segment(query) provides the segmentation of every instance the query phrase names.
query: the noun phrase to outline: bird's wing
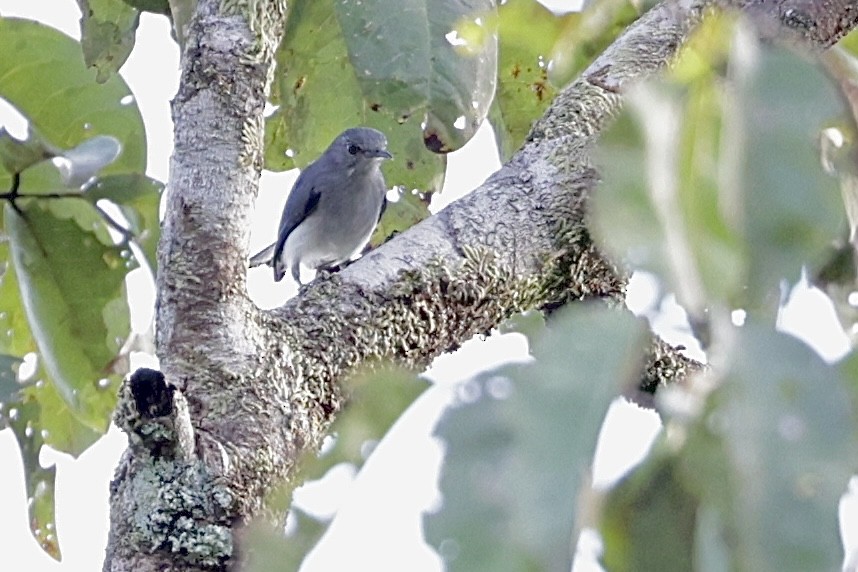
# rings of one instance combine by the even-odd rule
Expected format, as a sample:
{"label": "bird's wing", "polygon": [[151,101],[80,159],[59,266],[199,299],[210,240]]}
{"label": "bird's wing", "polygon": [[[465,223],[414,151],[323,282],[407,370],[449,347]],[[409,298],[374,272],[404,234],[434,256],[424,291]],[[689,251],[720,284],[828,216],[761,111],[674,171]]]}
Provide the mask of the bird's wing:
{"label": "bird's wing", "polygon": [[317,206],[320,198],[320,193],[312,184],[308,183],[309,178],[304,176],[310,168],[302,172],[289,195],[281,217],[277,240],[274,246],[272,261],[276,276],[282,277],[285,271],[281,267],[280,258],[285,244],[288,237],[295,228],[312,213]]}
{"label": "bird's wing", "polygon": [[376,225],[379,223],[388,205],[388,201],[385,195],[382,200],[382,204],[381,205],[376,223]]}

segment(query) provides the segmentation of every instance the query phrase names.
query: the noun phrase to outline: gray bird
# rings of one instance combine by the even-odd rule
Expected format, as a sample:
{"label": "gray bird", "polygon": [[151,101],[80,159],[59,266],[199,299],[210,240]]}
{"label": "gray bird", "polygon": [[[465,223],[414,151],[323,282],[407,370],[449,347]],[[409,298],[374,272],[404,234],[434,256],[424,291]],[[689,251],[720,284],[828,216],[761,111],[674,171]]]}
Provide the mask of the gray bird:
{"label": "gray bird", "polygon": [[320,157],[303,170],[288,197],[281,218],[277,241],[250,258],[250,267],[266,264],[273,266],[275,281],[280,281],[288,268],[296,282],[300,283],[300,264],[315,269],[329,269],[348,261],[363,249],[375,228],[386,205],[387,188],[380,167],[381,162],[393,156],[386,150],[387,142],[383,133],[371,128],[359,127],[346,130],[337,137]]}

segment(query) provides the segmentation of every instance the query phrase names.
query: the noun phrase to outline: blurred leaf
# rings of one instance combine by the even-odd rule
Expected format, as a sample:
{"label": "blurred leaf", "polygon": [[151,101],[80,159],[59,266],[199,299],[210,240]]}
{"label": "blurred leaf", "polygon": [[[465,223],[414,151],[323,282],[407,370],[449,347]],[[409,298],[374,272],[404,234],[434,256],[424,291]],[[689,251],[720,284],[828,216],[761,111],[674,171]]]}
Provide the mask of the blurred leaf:
{"label": "blurred leaf", "polygon": [[154,272],[157,267],[157,248],[160,232],[159,207],[164,184],[143,175],[132,174],[130,175],[116,175],[98,178],[94,183],[86,188],[85,197],[94,204],[103,199],[109,200],[118,206],[123,215],[129,223],[134,240],[145,254],[148,266]]}
{"label": "blurred leaf", "polygon": [[826,174],[820,163],[815,134],[843,113],[841,103],[831,82],[815,67],[784,51],[765,51],[756,73],[752,75],[746,92],[747,142],[744,178],[747,186],[746,209],[746,229],[750,256],[749,295],[761,297],[785,277],[793,283],[797,280],[803,264],[819,259],[819,253],[835,239],[844,222],[843,208],[836,179]]}
{"label": "blurred leaf", "polygon": [[839,365],[840,371],[846,387],[851,397],[850,401],[854,410],[858,410],[858,352],[852,352],[842,360]]}
{"label": "blurred leaf", "polygon": [[651,455],[646,462],[614,487],[607,500],[600,529],[604,543],[604,567],[613,572],[651,570],[684,572],[694,569],[694,538],[696,519],[698,511],[698,500],[685,486],[676,466],[676,460],[666,455]]}
{"label": "blurred leaf", "polygon": [[637,19],[647,8],[636,0],[595,0],[586,3],[581,11],[564,19],[564,26],[550,56],[551,66],[549,72],[549,79],[555,86],[563,86],[577,76],[623,32],[625,28]]}
{"label": "blurred leaf", "polygon": [[386,368],[380,371],[359,373],[351,378],[348,385],[352,392],[348,407],[337,418],[331,428],[330,434],[336,437],[333,447],[318,456],[311,456],[302,462],[302,481],[320,478],[331,468],[341,463],[352,463],[359,471],[368,456],[366,446],[374,447],[383,437],[393,424],[429,385],[407,370]]}
{"label": "blurred leaf", "polygon": [[[722,447],[699,448],[700,439],[691,440],[683,451],[686,486],[692,488],[718,515],[724,529],[721,534],[746,570],[832,570],[840,567],[842,552],[837,527],[838,503],[854,470],[858,444],[855,439],[853,411],[837,368],[826,363],[807,346],[791,337],[751,321],[738,331],[730,369],[724,385],[714,396],[714,408],[699,420],[699,431],[708,433],[710,442],[722,442]],[[713,473],[712,466],[722,467]]]}
{"label": "blurred leaf", "polygon": [[139,22],[139,11],[123,0],[76,0],[82,13],[81,24],[81,42],[86,65],[97,70],[96,80],[101,84],[118,72],[129,56],[134,46],[136,30]]}
{"label": "blurred leaf", "polygon": [[534,363],[505,366],[482,374],[462,389],[464,400],[444,414],[435,432],[445,440],[447,450],[440,483],[444,504],[439,512],[425,516],[424,523],[427,539],[446,560],[447,569],[475,571],[566,570],[571,569],[576,495],[591,464],[596,441],[607,408],[630,378],[638,376],[642,364],[645,329],[642,322],[599,306],[573,306],[552,320],[543,337],[533,343]]}
{"label": "blurred leaf", "polygon": [[[430,152],[424,145],[421,124],[425,112],[398,117],[385,101],[372,101],[365,96],[351,61],[342,30],[335,15],[332,0],[297,0],[291,5],[283,40],[277,54],[277,77],[271,99],[279,108],[266,122],[266,168],[279,170],[305,166],[317,158],[338,134],[346,128],[361,125],[375,127],[387,135],[394,160],[385,162],[383,169],[389,186],[402,186],[408,190],[415,188],[422,192],[431,193],[440,190],[443,183],[446,158]],[[387,6],[391,15],[405,14],[399,6]],[[402,58],[391,58],[389,53],[384,56],[385,61],[408,58],[401,52]],[[393,33],[404,35],[400,30]]]}
{"label": "blurred leaf", "polygon": [[305,557],[315,546],[328,528],[329,522],[321,522],[300,510],[292,508],[289,513],[291,534],[285,535],[281,531],[259,521],[253,522],[250,527],[248,552],[251,556],[245,572],[268,572],[274,570],[298,570]]}
{"label": "blurred leaf", "polygon": [[[609,493],[601,527],[605,543],[604,563],[609,570],[831,570],[839,568],[842,557],[837,525],[838,503],[854,471],[857,448],[853,410],[843,384],[849,378],[855,398],[856,359],[842,368],[825,363],[806,345],[751,318],[743,327],[734,331],[728,363],[683,386],[674,386],[661,397],[667,430],[653,447],[648,459]],[[714,379],[723,379],[718,387],[712,385]]]}
{"label": "blurred leaf", "polygon": [[519,333],[528,338],[531,342],[539,336],[545,335],[546,325],[545,315],[540,310],[530,310],[525,312],[519,313],[514,315],[498,325],[498,332],[502,334],[511,333]]}
{"label": "blurred leaf", "polygon": [[43,441],[36,420],[38,413],[38,404],[31,402],[18,404],[8,412],[9,422],[18,443],[24,466],[24,474],[27,493],[30,530],[36,540],[45,552],[57,561],[61,560],[61,553],[57,537],[54,507],[56,467],[43,468],[39,461],[39,454]]}
{"label": "blurred leaf", "polygon": [[[145,171],[145,129],[139,111],[130,91],[119,75],[114,74],[103,84],[95,83],[95,72],[85,66],[80,44],[54,29],[29,20],[0,17],[0,52],[6,57],[0,58],[0,96],[13,105],[50,144],[63,149],[70,149],[97,135],[110,135],[122,143],[122,154],[105,169],[105,174]],[[21,192],[45,191],[49,183],[31,169],[23,179]],[[8,176],[0,172],[0,188],[8,186]]]}
{"label": "blurred leaf", "polygon": [[115,400],[115,392],[103,390],[105,386],[115,388],[117,379],[108,370],[130,329],[124,280],[128,269],[118,247],[105,244],[70,220],[58,218],[39,203],[30,203],[25,210],[26,222],[6,205],[4,217],[11,244],[11,260],[16,273],[24,307],[45,370],[53,381],[59,394],[77,418],[91,428],[102,432],[106,430]]}
{"label": "blurred leaf", "polygon": [[628,109],[604,138],[597,159],[605,166],[605,186],[594,198],[594,231],[604,245],[618,257],[660,276],[694,318],[701,315],[707,302],[733,300],[741,290],[746,271],[738,225],[735,189],[722,181],[723,171],[739,167],[728,163],[733,157],[722,158],[723,142],[729,136],[722,133],[724,108],[729,105],[721,74],[725,66],[732,29],[729,19],[714,17],[705,22],[689,41],[671,74],[672,80],[648,83],[629,95]]}
{"label": "blurred leaf", "polygon": [[[383,368],[375,371],[365,371],[352,376],[349,382],[350,395],[349,404],[338,416],[330,429],[334,444],[318,455],[311,451],[301,460],[299,473],[272,493],[265,502],[274,510],[286,511],[290,505],[294,488],[308,481],[322,478],[331,468],[344,463],[352,464],[359,472],[377,444],[406,410],[428,387],[427,383],[406,370],[391,368]],[[286,538],[263,522],[254,522],[251,542],[253,547],[252,570],[271,570],[271,562],[277,562],[276,569],[295,570],[326,531],[331,521],[322,522],[293,507],[289,511],[291,533]]]}
{"label": "blurred leaf", "polygon": [[724,17],[707,19],[676,66],[671,80],[648,84],[629,96],[631,116],[620,120],[600,152],[600,162],[605,165],[605,187],[594,197],[594,231],[607,249],[637,267],[654,272],[669,285],[692,316],[701,316],[707,308],[772,308],[781,280],[796,281],[804,264],[820,264],[823,251],[837,236],[844,216],[835,180],[823,172],[814,135],[835,117],[840,105],[833,88],[816,68],[785,51],[755,48],[750,32]]}
{"label": "blurred leaf", "polygon": [[844,232],[842,238],[828,248],[824,262],[811,279],[813,284],[823,290],[833,302],[836,313],[845,332],[855,344],[858,331],[858,308],[850,302],[850,296],[858,287],[858,264],[855,259],[858,254],[858,148],[855,144],[858,134],[858,58],[838,45],[822,53],[819,58],[828,74],[835,82],[850,112],[849,120],[824,130],[819,139],[821,160],[826,172],[837,177],[848,223],[848,232]]}
{"label": "blurred leaf", "polygon": [[28,129],[27,138],[21,141],[11,136],[4,127],[0,127],[0,162],[9,174],[20,173],[31,166],[43,160],[51,158],[58,154],[59,150],[46,141],[36,132],[32,128]]}

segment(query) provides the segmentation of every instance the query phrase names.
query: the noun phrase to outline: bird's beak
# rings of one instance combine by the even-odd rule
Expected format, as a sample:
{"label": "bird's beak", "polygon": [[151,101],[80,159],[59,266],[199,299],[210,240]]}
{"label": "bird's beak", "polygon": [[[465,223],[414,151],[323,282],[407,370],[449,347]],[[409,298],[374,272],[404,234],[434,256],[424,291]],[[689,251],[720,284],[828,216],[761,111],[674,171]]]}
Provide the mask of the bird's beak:
{"label": "bird's beak", "polygon": [[383,149],[379,149],[375,150],[367,151],[366,154],[371,157],[376,157],[386,159],[392,159],[392,155],[387,151]]}

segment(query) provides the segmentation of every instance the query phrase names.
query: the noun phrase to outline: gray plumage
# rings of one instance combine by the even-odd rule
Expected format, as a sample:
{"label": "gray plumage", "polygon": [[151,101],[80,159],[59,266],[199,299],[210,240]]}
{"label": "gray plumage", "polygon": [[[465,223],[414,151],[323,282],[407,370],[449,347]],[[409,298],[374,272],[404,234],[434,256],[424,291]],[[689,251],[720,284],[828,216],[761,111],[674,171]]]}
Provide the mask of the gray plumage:
{"label": "gray plumage", "polygon": [[384,134],[374,129],[361,127],[346,130],[336,138],[322,155],[302,171],[287,199],[281,218],[277,241],[250,258],[250,267],[266,264],[273,266],[275,281],[280,281],[288,269],[295,280],[300,284],[300,264],[315,269],[335,267],[349,260],[360,252],[368,241],[377,224],[384,207],[387,188],[380,167],[382,160],[391,158]]}

